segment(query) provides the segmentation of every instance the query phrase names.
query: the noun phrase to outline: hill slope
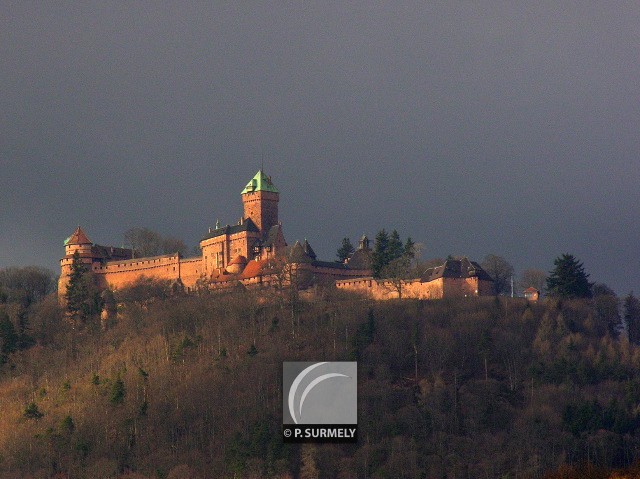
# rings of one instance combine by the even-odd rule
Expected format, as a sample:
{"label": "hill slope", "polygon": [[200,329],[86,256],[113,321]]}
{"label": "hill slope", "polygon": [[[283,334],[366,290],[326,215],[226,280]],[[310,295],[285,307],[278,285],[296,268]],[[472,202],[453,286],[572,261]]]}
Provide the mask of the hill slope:
{"label": "hill slope", "polygon": [[[637,460],[640,422],[640,350],[623,339],[611,338],[591,302],[529,304],[520,300],[477,299],[423,302],[408,300],[375,304],[350,296],[331,296],[311,301],[274,297],[267,301],[243,290],[228,294],[131,301],[120,306],[119,319],[105,332],[92,323],[71,328],[63,319],[51,297],[40,303],[30,319],[37,346],[12,355],[0,369],[0,477],[119,477],[217,477],[392,478],[540,477],[564,464],[588,462],[605,467],[623,467]],[[281,369],[283,360],[359,360],[359,445],[283,445],[280,438],[281,410]]]}

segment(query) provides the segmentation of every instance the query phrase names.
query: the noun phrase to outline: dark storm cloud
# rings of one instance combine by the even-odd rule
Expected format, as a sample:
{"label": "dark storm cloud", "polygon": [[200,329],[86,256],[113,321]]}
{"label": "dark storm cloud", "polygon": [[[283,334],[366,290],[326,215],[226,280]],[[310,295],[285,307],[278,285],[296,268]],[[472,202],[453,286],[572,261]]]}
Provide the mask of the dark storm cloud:
{"label": "dark storm cloud", "polygon": [[119,244],[126,228],[143,225],[194,243],[217,218],[232,223],[241,215],[239,191],[265,158],[265,167],[281,190],[281,216],[289,242],[307,236],[319,253],[330,259],[342,238],[389,227],[424,243],[425,257],[467,254],[478,260],[490,252],[508,257],[519,270],[529,267],[549,269],[555,255],[570,251],[582,259],[595,280],[607,282],[621,293],[640,288],[637,257],[640,141],[639,81],[640,6],[635,2],[608,4],[600,2],[487,2],[428,5],[424,2],[283,4],[191,3],[4,3],[0,13],[0,201],[0,264],[40,264],[54,268],[62,252],[61,242],[79,222],[96,242]]}

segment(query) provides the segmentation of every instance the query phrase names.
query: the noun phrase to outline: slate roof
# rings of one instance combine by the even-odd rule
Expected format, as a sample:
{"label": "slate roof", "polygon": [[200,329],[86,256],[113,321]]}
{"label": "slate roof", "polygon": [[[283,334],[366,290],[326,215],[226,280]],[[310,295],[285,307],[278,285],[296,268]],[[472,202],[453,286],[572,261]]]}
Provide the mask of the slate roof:
{"label": "slate roof", "polygon": [[331,261],[325,261],[315,260],[311,262],[312,266],[324,268],[331,268],[336,269],[347,270],[351,269],[347,264],[341,263],[337,261],[329,262]]}
{"label": "slate roof", "polygon": [[133,255],[131,249],[127,248],[123,248],[108,246],[96,245],[91,246],[92,257],[96,258],[100,258],[106,260],[124,260],[131,259]]}
{"label": "slate roof", "polygon": [[308,256],[313,260],[314,260],[318,257],[314,251],[309,243],[306,238],[305,238],[304,242],[302,246],[305,253]]}
{"label": "slate roof", "polygon": [[217,237],[222,235],[229,234],[233,234],[244,231],[255,232],[259,232],[259,230],[253,221],[249,218],[242,220],[242,224],[232,225],[234,226],[227,225],[223,227],[213,230],[203,237],[201,241]]}
{"label": "slate roof", "polygon": [[427,269],[422,276],[423,281],[432,281],[441,278],[462,278],[477,277],[481,280],[492,281],[494,280],[482,269],[478,263],[471,261],[465,257],[450,259],[447,259],[443,265]]}
{"label": "slate roof", "polygon": [[306,239],[302,244],[298,241],[290,248],[288,256],[290,261],[294,263],[307,263],[319,268],[329,268],[342,270],[361,269],[368,269],[368,267],[361,268],[359,267],[354,268],[351,264],[352,263],[346,264],[336,261],[326,261],[318,260],[316,254]]}
{"label": "slate roof", "polygon": [[310,263],[314,260],[305,252],[303,245],[297,240],[291,248],[289,252],[289,260],[294,263]]}
{"label": "slate roof", "polygon": [[370,269],[372,265],[372,253],[370,249],[357,249],[352,255],[349,259],[348,264],[349,268],[354,269]]}
{"label": "slate roof", "polygon": [[271,246],[277,242],[278,235],[281,230],[281,226],[279,225],[273,225],[269,230],[264,241],[264,246]]}

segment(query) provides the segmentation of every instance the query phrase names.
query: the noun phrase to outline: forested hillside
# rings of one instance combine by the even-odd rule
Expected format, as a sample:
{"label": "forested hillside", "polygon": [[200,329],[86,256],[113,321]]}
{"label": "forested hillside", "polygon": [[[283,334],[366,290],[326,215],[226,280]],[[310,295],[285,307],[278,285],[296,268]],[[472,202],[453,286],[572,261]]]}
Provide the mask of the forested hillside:
{"label": "forested hillside", "polygon": [[[118,316],[103,330],[97,319],[71,325],[52,296],[30,305],[20,333],[32,342],[6,350],[0,369],[0,477],[5,478],[327,478],[446,478],[544,477],[562,466],[617,468],[626,467],[636,462],[640,443],[640,349],[612,332],[608,317],[593,299],[565,301],[549,300],[536,304],[509,298],[483,298],[431,301],[372,302],[327,291],[303,300],[295,294],[260,296],[245,290],[197,296],[167,295],[163,288],[147,286],[121,294]],[[283,360],[353,360],[359,360],[359,407],[360,441],[358,445],[283,445],[280,434],[282,402],[280,378]],[[17,328],[16,310],[9,301],[0,305],[0,312]],[[577,472],[564,468],[565,478]]]}

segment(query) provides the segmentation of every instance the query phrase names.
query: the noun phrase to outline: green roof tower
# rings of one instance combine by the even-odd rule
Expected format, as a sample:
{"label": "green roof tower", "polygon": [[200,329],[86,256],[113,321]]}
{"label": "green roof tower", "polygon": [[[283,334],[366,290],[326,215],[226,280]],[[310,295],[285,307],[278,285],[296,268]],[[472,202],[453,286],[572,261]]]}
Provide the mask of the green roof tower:
{"label": "green roof tower", "polygon": [[253,221],[260,231],[263,238],[266,237],[270,229],[274,226],[278,225],[278,212],[279,192],[272,182],[271,177],[266,175],[261,168],[249,182],[242,191],[242,198],[244,209],[244,219],[250,218]]}

